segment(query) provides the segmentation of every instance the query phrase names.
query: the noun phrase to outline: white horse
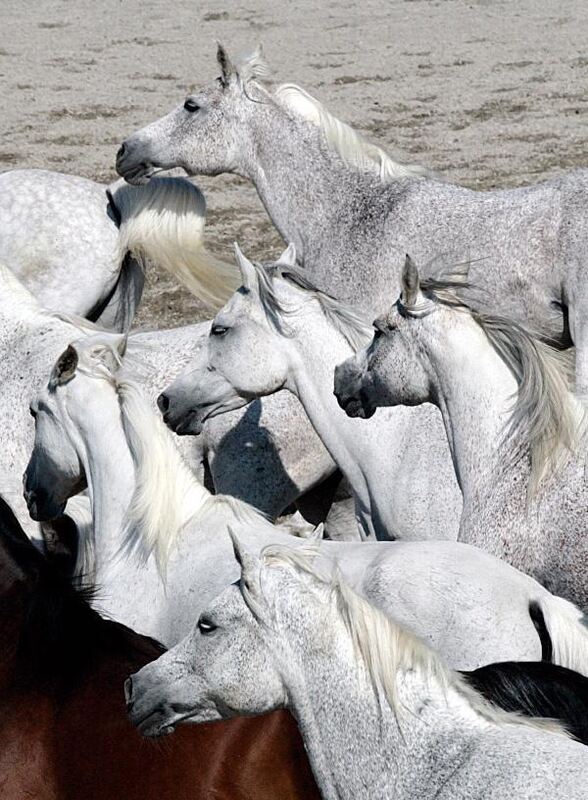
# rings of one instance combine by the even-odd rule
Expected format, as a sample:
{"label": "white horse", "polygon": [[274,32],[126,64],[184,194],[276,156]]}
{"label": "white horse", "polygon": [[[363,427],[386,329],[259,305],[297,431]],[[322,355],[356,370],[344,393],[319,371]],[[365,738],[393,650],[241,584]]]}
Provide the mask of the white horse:
{"label": "white horse", "polygon": [[549,348],[511,320],[473,311],[463,300],[464,276],[420,280],[416,266],[407,257],[401,297],[386,316],[376,321],[376,334],[371,344],[336,370],[335,389],[341,404],[353,415],[370,416],[377,406],[434,402],[440,407],[464,503],[459,538],[489,551],[537,579],[548,588],[588,610],[588,496],[584,409],[569,389],[567,356]]}
{"label": "white horse", "polygon": [[354,491],[357,517],[363,534],[381,539],[457,539],[462,503],[439,410],[430,404],[416,409],[400,408],[383,410],[367,424],[348,418],[339,407],[332,393],[334,368],[371,338],[371,326],[342,303],[315,289],[297,266],[292,244],[275,264],[264,267],[250,262],[236,246],[236,255],[243,284],[214,319],[206,347],[200,350],[198,361],[176,379],[157,402],[165,409],[164,419],[171,428],[188,425],[196,409],[202,416],[219,414],[285,388],[298,398],[314,427]]}
{"label": "white horse", "polygon": [[146,735],[170,734],[179,723],[213,721],[241,714],[254,715],[287,706],[296,717],[319,789],[325,800],[417,800],[470,800],[474,797],[490,800],[537,800],[584,800],[588,783],[588,748],[566,736],[559,725],[549,720],[534,720],[498,709],[445,664],[435,652],[356,594],[345,582],[320,579],[307,555],[273,547],[261,560],[235,540],[236,555],[241,565],[240,585],[230,587],[202,613],[193,632],[182,643],[126,680],[125,691],[131,720]]}
{"label": "white horse", "polygon": [[[148,186],[132,187],[121,181],[108,187],[74,176],[40,170],[18,170],[0,174],[0,262],[8,265],[45,308],[63,314],[82,316],[119,331],[129,330],[142,293],[148,261],[158,262],[212,308],[220,307],[236,287],[239,275],[234,265],[217,260],[204,244],[205,200],[198,187],[185,179],[157,177]],[[242,498],[275,518],[296,501],[316,521],[325,514],[322,482],[335,472],[335,465],[294,400],[285,394],[208,424],[200,441],[183,442],[182,449],[195,451],[208,464],[215,490]],[[150,336],[165,356],[161,366],[171,380],[188,348],[195,352],[208,329],[205,323]],[[19,513],[20,523],[26,526],[26,519]]]}
{"label": "white horse", "polygon": [[206,206],[202,192],[192,182],[179,178],[156,178],[149,186],[131,187],[120,181],[108,187],[77,176],[33,169],[11,171],[0,174],[0,262],[7,264],[45,308],[61,313],[74,314],[99,322],[102,326],[122,331],[129,329],[142,294],[148,261],[155,262],[168,271],[208,305],[216,308],[226,300],[238,277],[233,267],[215,258],[204,245]]}
{"label": "white horse", "polygon": [[[334,464],[295,400],[284,393],[281,397],[270,398],[264,407],[258,406],[212,422],[202,438],[187,437],[177,442],[192,468],[204,474],[204,461],[209,465],[215,489],[247,500],[275,519],[290,503],[306,501],[301,495],[320,486],[322,480],[335,470]],[[94,333],[97,329],[91,323],[74,317],[62,318],[47,312],[9,269],[0,264],[0,377],[3,391],[0,400],[5,430],[9,431],[0,454],[0,487],[9,496],[20,521],[30,535],[38,536],[31,527],[29,515],[18,487],[33,444],[34,428],[29,412],[31,400],[43,385],[58,356],[70,342],[80,336],[80,327]],[[196,357],[200,347],[206,340],[209,323],[166,330],[138,333],[132,337],[143,345],[142,360],[146,363],[141,378],[143,389],[153,400]],[[301,422],[290,430],[288,422],[298,417]]]}
{"label": "white horse", "polygon": [[[119,369],[121,340],[103,335],[83,338],[67,349],[57,363],[50,380],[33,404],[36,420],[35,444],[26,476],[26,486],[39,511],[55,510],[77,486],[87,483],[92,500],[95,525],[93,540],[80,543],[80,571],[98,582],[97,608],[111,616],[172,645],[190,628],[196,611],[238,577],[228,529],[235,529],[257,553],[267,543],[304,543],[234,498],[210,494],[187,469],[175,446],[173,437],[143,398],[136,382],[129,377],[129,353],[125,357],[126,368]],[[539,660],[543,650],[528,609],[536,606],[553,642],[555,661],[588,674],[588,631],[584,628],[580,611],[497,559],[466,545],[450,542],[395,542],[353,543],[324,541],[319,545],[326,564],[339,569],[360,592],[439,648],[451,664],[466,669],[499,660]],[[126,533],[125,511],[131,522]]]}

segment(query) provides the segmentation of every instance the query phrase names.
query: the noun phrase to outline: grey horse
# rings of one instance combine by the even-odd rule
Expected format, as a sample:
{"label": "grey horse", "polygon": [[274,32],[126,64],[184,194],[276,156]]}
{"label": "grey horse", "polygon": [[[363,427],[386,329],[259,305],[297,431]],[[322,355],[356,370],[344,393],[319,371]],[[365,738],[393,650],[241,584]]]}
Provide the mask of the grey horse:
{"label": "grey horse", "polygon": [[335,369],[335,390],[340,403],[351,416],[370,416],[378,406],[417,405],[433,401],[440,409],[464,503],[458,539],[487,550],[534,577],[551,590],[588,609],[588,540],[586,536],[588,493],[586,474],[586,413],[582,403],[569,391],[569,354],[555,351],[510,319],[475,311],[463,300],[464,274],[421,281],[416,265],[407,258],[401,296],[386,315],[377,320],[373,342]]}
{"label": "grey horse", "polygon": [[343,301],[357,305],[373,315],[384,312],[387,298],[398,293],[404,253],[410,252],[430,275],[437,269],[438,261],[471,260],[471,279],[484,290],[486,306],[527,322],[563,348],[575,343],[577,350],[576,391],[588,393],[588,284],[585,273],[588,256],[588,170],[577,170],[535,186],[508,190],[481,192],[442,182],[421,169],[398,164],[379,148],[364,141],[348,126],[332,116],[317,100],[295,85],[285,84],[270,92],[263,82],[269,73],[259,50],[237,67],[221,45],[217,54],[221,75],[216,82],[189,95],[184,104],[126,139],[118,152],[117,169],[130,183],[144,182],[158,168],[182,167],[190,174],[234,173],[252,180],[269,215],[286,242],[292,242],[316,286]]}
{"label": "grey horse", "polygon": [[131,720],[146,736],[170,733],[182,722],[202,723],[242,714],[260,714],[276,708],[290,707],[297,720],[322,797],[326,800],[470,800],[474,798],[532,800],[543,796],[555,800],[583,800],[588,782],[588,749],[567,737],[553,720],[533,720],[500,710],[472,688],[433,651],[354,592],[343,580],[324,580],[309,556],[284,548],[267,548],[261,559],[235,540],[235,554],[241,565],[241,580],[222,594],[202,612],[193,631],[183,642],[130,678],[124,686]]}

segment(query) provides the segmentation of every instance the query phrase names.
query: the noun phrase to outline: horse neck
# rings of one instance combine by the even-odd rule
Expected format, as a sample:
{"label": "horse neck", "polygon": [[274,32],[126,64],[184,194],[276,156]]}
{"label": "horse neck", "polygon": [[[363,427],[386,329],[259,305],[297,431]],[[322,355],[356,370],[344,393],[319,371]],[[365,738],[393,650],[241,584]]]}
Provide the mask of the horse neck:
{"label": "horse neck", "polygon": [[471,736],[479,733],[481,726],[478,716],[453,688],[443,689],[435,678],[425,680],[418,667],[397,673],[398,714],[394,713],[384,698],[379,698],[371,683],[353,655],[345,654],[341,659],[330,652],[328,658],[309,656],[317,650],[307,643],[295,656],[296,663],[304,663],[303,679],[288,687],[292,710],[298,722],[315,776],[323,797],[329,800],[371,800],[375,798],[432,798],[460,763]]}
{"label": "horse neck", "polygon": [[[481,499],[495,495],[497,473],[501,460],[509,456],[504,438],[514,398],[518,390],[517,382],[507,366],[491,346],[481,328],[472,322],[471,329],[464,330],[462,326],[453,327],[434,350],[427,346],[428,355],[433,369],[431,377],[435,399],[443,418],[457,479],[464,498],[464,517],[468,512],[468,507],[479,507]],[[522,480],[521,491],[525,488]]]}
{"label": "horse neck", "polygon": [[119,554],[123,539],[125,517],[134,489],[134,466],[124,433],[119,413],[110,418],[100,420],[100,432],[81,432],[84,443],[81,458],[85,471],[92,510],[94,543],[96,555],[96,580],[100,584],[100,575]]}
{"label": "horse neck", "polygon": [[373,532],[372,493],[378,472],[378,459],[374,457],[374,449],[377,445],[372,434],[375,428],[364,421],[350,418],[340,409],[333,392],[333,377],[335,367],[354,354],[353,350],[341,334],[333,329],[317,308],[308,313],[303,313],[298,324],[292,320],[297,330],[290,349],[290,371],[286,386],[301,402],[309,419],[329,452],[350,483],[358,502],[358,509],[371,534]]}
{"label": "horse neck", "polygon": [[[325,230],[329,230],[331,240],[341,217],[339,210],[345,198],[343,187],[361,179],[361,175],[350,170],[337,155],[329,151],[323,142],[321,130],[309,122],[286,113],[275,101],[271,100],[255,113],[251,121],[252,145],[239,171],[254,183],[264,207],[284,240],[295,244],[300,259],[308,261],[311,247],[323,242]],[[309,191],[313,201],[309,203]]]}

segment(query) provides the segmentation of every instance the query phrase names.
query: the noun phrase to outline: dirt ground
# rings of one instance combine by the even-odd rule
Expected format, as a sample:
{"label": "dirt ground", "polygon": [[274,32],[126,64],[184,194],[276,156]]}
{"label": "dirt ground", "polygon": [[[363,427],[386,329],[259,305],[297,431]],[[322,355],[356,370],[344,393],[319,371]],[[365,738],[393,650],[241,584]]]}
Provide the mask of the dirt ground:
{"label": "dirt ground", "polygon": [[[535,182],[565,169],[588,163],[588,4],[583,0],[369,0],[358,2],[228,0],[200,3],[189,0],[19,0],[0,0],[0,170],[18,167],[39,167],[75,173],[106,182],[115,178],[113,163],[121,139],[182,101],[186,91],[216,77],[215,40],[221,40],[233,54],[248,52],[261,40],[276,81],[296,81],[324,101],[329,109],[403,160],[424,163],[452,181],[482,189]],[[239,178],[225,176],[200,180],[209,206],[208,244],[219,256],[230,258],[230,244],[237,238],[247,253],[270,256],[281,246],[253,187]],[[201,317],[201,306],[163,274],[152,274],[139,320],[143,324],[171,325]]]}

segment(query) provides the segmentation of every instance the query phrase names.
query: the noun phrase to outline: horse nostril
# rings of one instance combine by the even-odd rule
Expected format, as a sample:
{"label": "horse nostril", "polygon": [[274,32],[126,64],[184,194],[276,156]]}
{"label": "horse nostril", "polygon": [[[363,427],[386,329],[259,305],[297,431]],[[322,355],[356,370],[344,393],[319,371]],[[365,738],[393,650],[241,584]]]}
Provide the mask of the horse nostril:
{"label": "horse nostril", "polygon": [[169,409],[169,405],[170,405],[168,396],[164,393],[161,393],[157,399],[157,403],[158,407],[162,413],[166,413]]}
{"label": "horse nostril", "polygon": [[124,694],[127,707],[130,708],[133,702],[132,699],[132,678],[128,677],[124,683]]}
{"label": "horse nostril", "polygon": [[124,142],[120,147],[118,151],[116,156],[116,160],[118,161],[122,160],[126,153],[126,146]]}

